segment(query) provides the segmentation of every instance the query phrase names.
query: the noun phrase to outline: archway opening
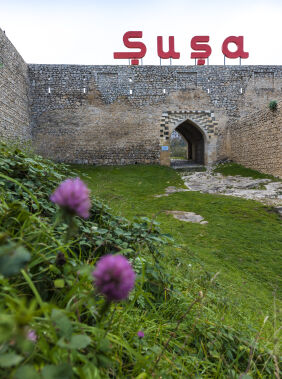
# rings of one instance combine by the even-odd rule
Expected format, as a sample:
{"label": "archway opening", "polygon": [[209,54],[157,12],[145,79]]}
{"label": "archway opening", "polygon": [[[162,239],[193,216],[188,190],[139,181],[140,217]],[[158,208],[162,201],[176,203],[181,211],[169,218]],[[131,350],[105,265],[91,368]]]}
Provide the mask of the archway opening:
{"label": "archway opening", "polygon": [[188,160],[189,158],[189,153],[190,149],[189,148],[188,143],[182,135],[175,130],[174,130],[171,135],[170,140],[170,144],[171,160]]}
{"label": "archway opening", "polygon": [[194,164],[205,164],[205,143],[204,136],[200,129],[188,120],[186,120],[175,128],[171,135],[170,141],[171,157],[171,164],[175,163],[178,161]]}

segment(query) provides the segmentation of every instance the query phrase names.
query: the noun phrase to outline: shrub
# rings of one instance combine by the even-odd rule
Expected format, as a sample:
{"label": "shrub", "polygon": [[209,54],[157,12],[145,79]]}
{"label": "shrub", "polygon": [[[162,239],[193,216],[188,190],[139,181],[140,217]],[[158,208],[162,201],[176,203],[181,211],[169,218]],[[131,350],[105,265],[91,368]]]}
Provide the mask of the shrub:
{"label": "shrub", "polygon": [[276,100],[273,100],[269,102],[269,109],[273,111],[277,110],[278,105]]}

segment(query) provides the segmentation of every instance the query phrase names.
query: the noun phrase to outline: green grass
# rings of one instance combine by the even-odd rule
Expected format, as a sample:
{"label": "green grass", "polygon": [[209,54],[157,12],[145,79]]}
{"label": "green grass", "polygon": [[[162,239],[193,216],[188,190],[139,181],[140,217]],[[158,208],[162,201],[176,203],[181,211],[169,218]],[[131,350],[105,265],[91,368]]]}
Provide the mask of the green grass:
{"label": "green grass", "polygon": [[[219,271],[218,279],[220,284],[219,293],[226,298],[226,307],[223,313],[219,312],[218,317],[227,318],[231,325],[241,325],[241,318],[247,320],[257,327],[265,316],[272,314],[274,289],[281,299],[281,266],[282,236],[281,221],[278,215],[262,204],[254,201],[237,198],[191,192],[176,193],[165,197],[157,198],[153,196],[164,192],[167,186],[183,187],[183,182],[175,170],[168,168],[156,166],[98,167],[85,166],[75,166],[74,169],[89,176],[88,183],[94,194],[100,198],[106,200],[116,213],[121,214],[131,219],[136,215],[154,217],[160,222],[162,231],[171,234],[175,239],[179,247],[169,247],[166,252],[168,266],[173,273],[175,269],[175,260],[181,262],[181,268],[177,274],[182,275],[189,275],[188,263],[192,265],[193,270],[203,269],[212,275]],[[201,215],[209,222],[205,225],[187,223],[176,220],[172,215],[166,215],[164,210],[174,210],[191,211]]]}
{"label": "green grass", "polygon": [[[277,310],[281,303],[280,282],[281,220],[272,210],[256,202],[235,198],[188,192],[181,192],[157,198],[168,186],[185,187],[177,171],[159,166],[100,167],[73,166],[74,172],[65,167],[5,144],[0,145],[0,378],[10,377],[24,379],[49,377],[71,378],[166,378],[239,378],[245,371],[253,378],[274,378],[275,358],[278,362],[278,342],[279,315]],[[93,273],[100,255],[121,253],[129,259],[136,274],[135,285],[127,300],[118,303],[106,304],[93,282]],[[62,180],[79,174],[87,182],[92,191],[90,216],[88,220],[74,219],[64,210],[57,211],[57,207],[50,201],[50,195]],[[181,222],[166,214],[167,210],[193,211],[203,216],[209,223],[204,225]],[[38,337],[36,343],[26,340],[30,327]],[[137,333],[141,329],[145,335],[143,340],[138,340]],[[172,234],[174,241],[167,239],[164,234]],[[105,305],[110,308],[104,314]],[[276,288],[275,302],[273,293]]]}
{"label": "green grass", "polygon": [[236,163],[230,162],[228,163],[224,163],[219,165],[215,168],[214,172],[220,173],[225,176],[234,176],[238,175],[244,177],[250,177],[256,179],[269,179],[273,181],[280,181],[282,180],[278,178],[271,175],[262,173],[258,171],[248,168]]}

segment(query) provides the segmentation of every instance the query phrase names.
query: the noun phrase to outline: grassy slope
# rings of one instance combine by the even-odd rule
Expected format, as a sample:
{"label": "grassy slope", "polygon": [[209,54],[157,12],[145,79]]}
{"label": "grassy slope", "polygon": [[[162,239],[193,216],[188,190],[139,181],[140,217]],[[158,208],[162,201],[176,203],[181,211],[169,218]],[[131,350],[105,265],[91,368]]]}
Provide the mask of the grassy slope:
{"label": "grassy slope", "polygon": [[[85,266],[80,270],[81,262],[87,262],[87,269],[92,270],[93,248],[96,255],[100,241],[107,241],[107,252],[112,252],[122,245],[122,219],[114,219],[94,197],[91,220],[79,224],[80,236],[67,248],[63,239],[64,227],[53,229],[52,220],[55,210],[49,200],[50,194],[64,176],[72,174],[57,166],[38,157],[32,157],[3,146],[1,153],[1,170],[2,174],[0,197],[1,245],[11,242],[22,244],[33,254],[27,270],[41,296],[49,305],[45,317],[38,317],[37,310],[28,310],[23,294],[32,294],[27,281],[20,275],[9,280],[1,278],[1,302],[2,326],[0,354],[7,351],[21,352],[27,359],[21,362],[19,369],[34,369],[26,364],[39,366],[68,361],[76,374],[83,368],[83,378],[97,377],[97,369],[105,377],[144,377],[145,372],[165,379],[194,377],[211,378],[233,378],[246,370],[254,337],[264,318],[272,306],[271,285],[279,262],[273,250],[278,247],[279,227],[277,215],[267,214],[262,206],[253,202],[193,193],[182,193],[160,198],[153,197],[157,193],[162,193],[168,185],[183,186],[175,171],[161,167],[144,167],[102,168],[78,167],[79,175],[86,171],[90,174],[89,183],[94,193],[109,202],[116,212],[131,218],[136,215],[157,216],[163,230],[174,235],[179,246],[167,246],[164,253],[155,251],[153,255],[161,261],[162,270],[154,269],[152,256],[144,245],[144,252],[137,244],[138,259],[133,259],[138,278],[135,289],[130,296],[130,301],[118,304],[111,316],[111,321],[104,320],[103,325],[96,325],[91,313],[101,305],[99,299],[93,298],[92,276],[83,275]],[[70,354],[59,343],[61,332],[48,312],[57,307],[66,308],[74,333],[85,333],[91,337],[93,344],[81,353]],[[250,374],[254,377],[273,377],[273,359],[268,350],[273,344],[271,322],[268,322],[252,361]],[[196,225],[180,222],[165,214],[166,209],[195,210],[209,220],[209,225]],[[36,346],[30,356],[21,342],[28,323],[39,336]],[[66,253],[68,263],[61,269],[55,266],[58,251]],[[14,377],[15,366],[8,369],[0,363],[0,377]],[[257,259],[256,267],[241,258],[248,247],[248,256]],[[189,307],[201,291],[206,295],[190,311]],[[17,372],[17,378],[38,377],[38,369],[36,374]],[[259,250],[253,238],[255,230],[264,248]],[[111,343],[111,350],[106,349],[104,328],[108,328],[108,339]],[[246,225],[250,228],[252,239],[246,243],[247,238],[243,235]],[[144,330],[145,338],[139,341],[136,335],[138,330]],[[265,265],[261,254],[267,248],[269,252]],[[65,281],[64,288],[56,287],[57,278]],[[146,232],[133,222],[143,239]],[[219,276],[211,284],[210,277],[219,270]],[[264,224],[256,229],[253,224],[257,219]],[[38,201],[42,208],[39,214],[34,206]],[[267,235],[272,238],[273,246],[265,241]],[[50,367],[60,371],[59,377],[64,377],[60,367]],[[124,237],[131,229],[126,223]],[[161,358],[158,367],[154,366],[157,358]],[[263,265],[268,268],[269,274],[262,270]],[[111,231],[106,236],[103,226]],[[146,268],[141,264],[145,258]],[[182,323],[177,323],[185,315]]]}
{"label": "grassy slope", "polygon": [[[243,199],[190,192],[176,193],[167,197],[155,198],[154,195],[164,193],[165,188],[172,185],[180,187],[184,186],[181,179],[175,171],[169,168],[154,166],[96,167],[74,166],[79,174],[86,173],[90,176],[89,185],[95,195],[105,200],[115,211],[129,218],[139,215],[152,217],[156,215],[163,231],[171,234],[179,245],[177,249],[173,247],[167,248],[167,258],[168,268],[175,272],[175,263],[179,261],[177,275],[188,277],[191,271],[195,270],[191,278],[195,278],[199,267],[212,274],[220,271],[219,278],[220,287],[217,291],[217,296],[221,296],[225,308],[218,311],[217,317],[223,317],[230,325],[243,327],[250,323],[258,327],[266,315],[271,315],[273,307],[273,289],[278,288],[279,280],[281,290],[281,280],[279,273],[281,266],[282,236],[281,223],[278,216],[261,204],[256,202]],[[176,220],[170,215],[165,215],[164,210],[176,210],[191,211],[201,215],[209,222],[205,225],[187,223]],[[266,329],[271,334],[271,324]]]}

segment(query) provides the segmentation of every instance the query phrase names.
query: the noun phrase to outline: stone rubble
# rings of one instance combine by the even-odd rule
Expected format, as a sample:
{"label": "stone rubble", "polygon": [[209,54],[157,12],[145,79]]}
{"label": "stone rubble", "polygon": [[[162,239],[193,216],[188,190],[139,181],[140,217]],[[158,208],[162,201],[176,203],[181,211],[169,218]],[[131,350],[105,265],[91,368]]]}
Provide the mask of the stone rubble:
{"label": "stone rubble", "polygon": [[181,221],[190,222],[194,223],[207,224],[208,222],[209,221],[205,221],[203,217],[194,213],[194,212],[176,211],[166,211],[166,214],[172,214],[174,218],[175,218]]}
{"label": "stone rubble", "polygon": [[232,196],[259,201],[264,203],[264,204],[278,207],[282,205],[282,182],[274,182],[269,179],[254,179],[249,177],[231,176],[224,176],[218,173],[213,174],[208,171],[206,172],[196,172],[189,174],[183,174],[182,178],[189,191],[197,191],[203,193],[216,194],[220,194],[228,196]]}
{"label": "stone rubble", "polygon": [[185,192],[190,190],[189,189],[179,188],[172,186],[170,186],[165,189],[165,194],[155,195],[154,197],[158,198],[168,196],[173,193],[181,192]]}
{"label": "stone rubble", "polygon": [[[224,176],[218,173],[213,173],[211,167],[205,172],[182,173],[182,178],[187,188],[179,188],[172,186],[167,187],[164,194],[155,195],[156,198],[167,196],[171,194],[179,192],[196,191],[201,193],[216,194],[239,197],[259,201],[269,206],[273,206],[277,213],[282,216],[282,181],[278,182],[274,182],[269,179],[254,179],[249,177],[233,176]],[[197,222],[203,224],[207,223],[207,221],[203,221],[203,217],[192,212],[174,211],[166,211],[167,214],[173,214],[175,218],[184,221]]]}

